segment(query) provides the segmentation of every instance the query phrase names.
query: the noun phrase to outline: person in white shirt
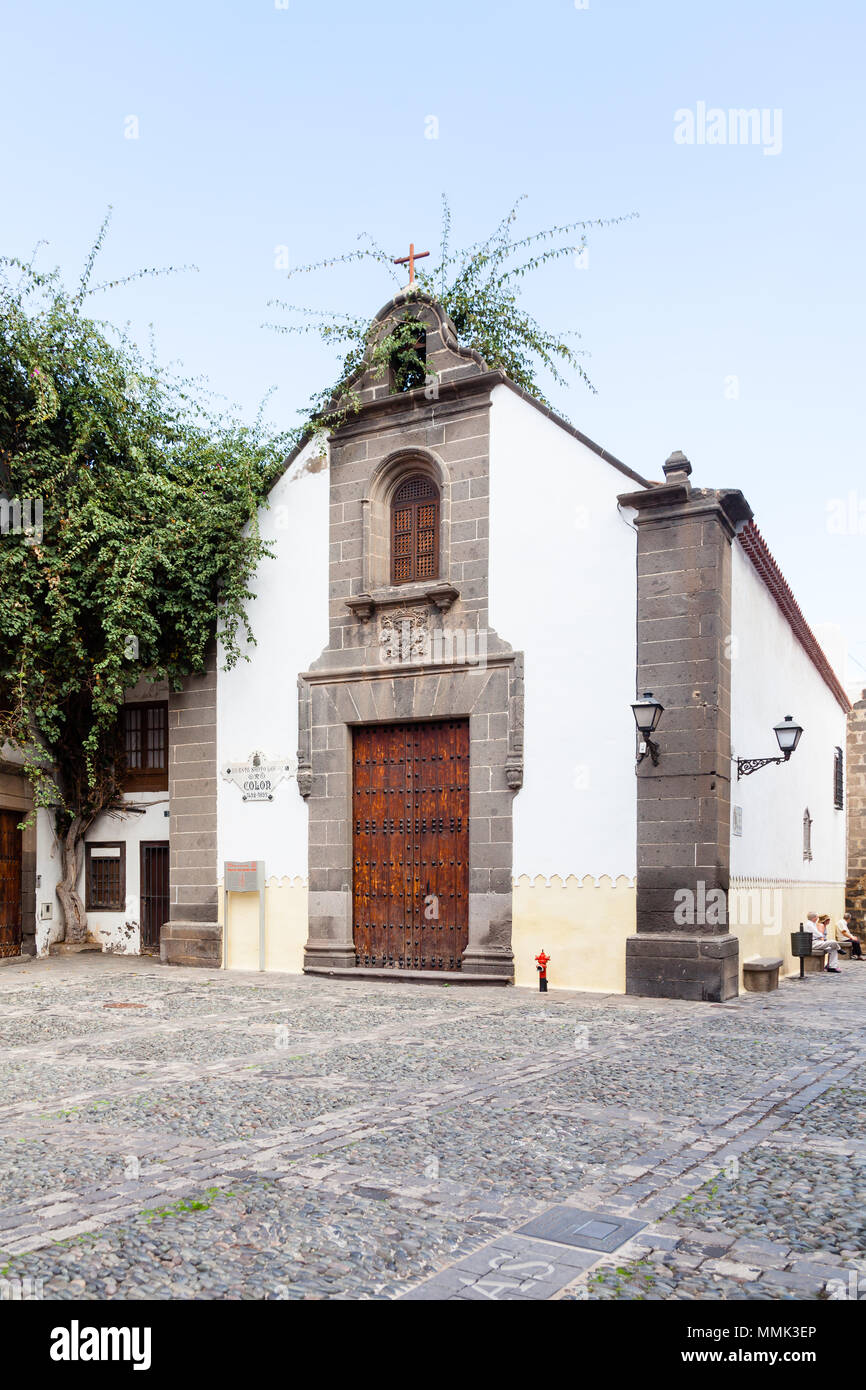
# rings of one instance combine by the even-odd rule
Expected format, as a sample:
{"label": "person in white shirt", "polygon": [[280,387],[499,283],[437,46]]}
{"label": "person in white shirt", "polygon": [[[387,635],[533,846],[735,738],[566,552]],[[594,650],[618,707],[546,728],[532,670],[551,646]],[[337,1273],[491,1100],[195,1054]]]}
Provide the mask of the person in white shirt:
{"label": "person in white shirt", "polygon": [[818,920],[818,915],[814,912],[809,912],[804,929],[813,935],[813,946],[811,954],[825,956],[826,960],[824,969],[830,973],[841,973],[837,967],[838,953],[838,947],[836,941],[828,942]]}
{"label": "person in white shirt", "polygon": [[858,938],[850,929],[851,914],[847,912],[836,922],[836,933],[837,941],[844,942],[851,945],[852,959],[862,960],[863,956],[861,944]]}

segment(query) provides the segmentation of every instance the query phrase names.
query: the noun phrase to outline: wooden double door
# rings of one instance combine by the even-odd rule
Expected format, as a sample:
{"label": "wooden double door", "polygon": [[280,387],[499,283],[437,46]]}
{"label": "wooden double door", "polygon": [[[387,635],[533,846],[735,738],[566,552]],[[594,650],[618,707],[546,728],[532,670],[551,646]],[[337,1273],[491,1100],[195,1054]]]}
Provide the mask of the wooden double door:
{"label": "wooden double door", "polygon": [[457,971],[468,940],[469,833],[469,720],[449,720],[356,727],[353,733],[353,932],[357,965],[364,967]]}
{"label": "wooden double door", "polygon": [[0,958],[20,955],[22,940],[22,831],[18,828],[24,812],[0,810]]}

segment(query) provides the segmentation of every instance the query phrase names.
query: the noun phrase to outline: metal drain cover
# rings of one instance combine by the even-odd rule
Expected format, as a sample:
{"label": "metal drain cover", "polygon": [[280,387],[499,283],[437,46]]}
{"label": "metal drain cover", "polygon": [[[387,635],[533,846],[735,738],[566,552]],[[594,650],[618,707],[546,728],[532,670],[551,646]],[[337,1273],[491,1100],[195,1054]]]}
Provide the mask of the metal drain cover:
{"label": "metal drain cover", "polygon": [[642,1229],[647,1223],[619,1217],[608,1213],[588,1211],[565,1205],[561,1205],[550,1209],[520,1228],[518,1234],[604,1253],[612,1252]]}

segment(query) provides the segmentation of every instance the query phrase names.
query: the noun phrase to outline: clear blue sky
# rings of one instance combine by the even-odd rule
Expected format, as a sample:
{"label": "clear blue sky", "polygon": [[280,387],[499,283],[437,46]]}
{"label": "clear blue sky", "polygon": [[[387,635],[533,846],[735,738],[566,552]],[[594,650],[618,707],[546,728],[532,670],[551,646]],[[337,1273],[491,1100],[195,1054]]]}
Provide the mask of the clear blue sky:
{"label": "clear blue sky", "polygon": [[[312,393],[333,378],[335,361],[311,341],[277,336],[263,328],[272,296],[371,315],[393,291],[383,271],[368,265],[292,280],[274,268],[274,247],[287,244],[293,265],[352,248],[356,233],[367,231],[395,253],[437,246],[441,192],[452,201],[455,238],[465,243],[486,234],[517,195],[526,193],[522,227],[637,211],[640,220],[593,234],[586,269],[563,262],[527,286],[524,303],[545,325],[580,330],[598,396],[577,385],[553,399],[578,426],[633,467],[655,477],[671,449],[688,453],[697,485],[741,487],[811,623],[840,622],[854,658],[848,676],[866,682],[864,398],[864,7],[861,0],[724,0],[590,0],[586,10],[567,0],[436,0],[436,4],[294,0],[151,0],[42,1],[7,12],[3,25],[2,141],[4,157],[1,249],[21,256],[46,237],[42,260],[75,277],[108,203],[116,209],[101,277],[150,265],[194,263],[198,271],[104,295],[95,308],[144,337],[152,322],[162,358],[179,360],[251,414],[272,385],[271,419],[288,426]],[[674,112],[716,107],[782,110],[782,152],[766,156],[760,145],[676,144]],[[840,534],[827,528],[834,499],[843,499],[855,522]],[[123,138],[128,116],[139,118],[139,139]],[[426,117],[438,117],[439,139],[425,139]],[[725,398],[728,377],[738,378],[739,399]],[[532,469],[527,485],[543,486],[543,471]]]}

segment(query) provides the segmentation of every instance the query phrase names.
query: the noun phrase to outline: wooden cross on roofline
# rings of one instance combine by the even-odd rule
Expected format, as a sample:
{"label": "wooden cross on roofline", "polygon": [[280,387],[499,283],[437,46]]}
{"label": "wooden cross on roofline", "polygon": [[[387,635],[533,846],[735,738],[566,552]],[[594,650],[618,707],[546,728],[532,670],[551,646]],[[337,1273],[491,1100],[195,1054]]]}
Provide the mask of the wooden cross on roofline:
{"label": "wooden cross on roofline", "polygon": [[415,260],[429,256],[430,252],[416,253],[414,247],[414,243],[410,243],[409,256],[394,259],[393,264],[404,264],[408,262],[410,275],[409,282],[410,287],[415,281]]}

